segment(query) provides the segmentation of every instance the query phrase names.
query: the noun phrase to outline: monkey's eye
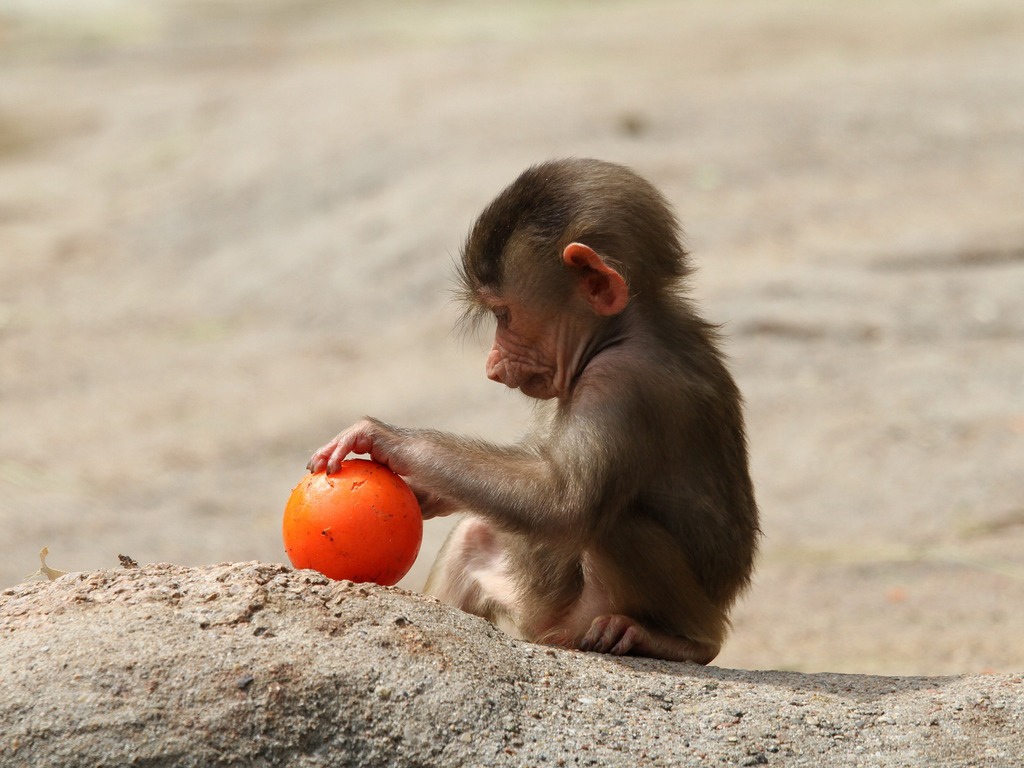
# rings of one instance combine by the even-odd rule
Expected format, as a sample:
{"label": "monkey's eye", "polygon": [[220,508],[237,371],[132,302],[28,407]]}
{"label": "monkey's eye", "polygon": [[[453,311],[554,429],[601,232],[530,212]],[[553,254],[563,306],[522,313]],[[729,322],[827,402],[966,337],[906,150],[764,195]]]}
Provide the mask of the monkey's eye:
{"label": "monkey's eye", "polygon": [[506,307],[499,307],[492,310],[499,326],[506,327],[510,320],[510,310]]}

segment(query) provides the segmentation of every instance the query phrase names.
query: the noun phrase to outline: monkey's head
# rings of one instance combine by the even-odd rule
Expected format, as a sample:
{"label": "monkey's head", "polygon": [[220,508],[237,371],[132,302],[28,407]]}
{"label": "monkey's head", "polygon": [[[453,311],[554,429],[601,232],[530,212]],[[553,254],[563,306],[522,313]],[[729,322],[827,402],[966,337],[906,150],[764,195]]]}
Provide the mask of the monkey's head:
{"label": "monkey's head", "polygon": [[464,245],[459,276],[469,319],[493,315],[497,321],[494,344],[487,361],[487,376],[536,399],[565,396],[577,374],[600,345],[602,336],[634,301],[651,302],[676,288],[688,271],[687,255],[681,244],[678,224],[665,199],[653,186],[626,167],[591,159],[564,159],[530,167],[496,197],[477,218]]}

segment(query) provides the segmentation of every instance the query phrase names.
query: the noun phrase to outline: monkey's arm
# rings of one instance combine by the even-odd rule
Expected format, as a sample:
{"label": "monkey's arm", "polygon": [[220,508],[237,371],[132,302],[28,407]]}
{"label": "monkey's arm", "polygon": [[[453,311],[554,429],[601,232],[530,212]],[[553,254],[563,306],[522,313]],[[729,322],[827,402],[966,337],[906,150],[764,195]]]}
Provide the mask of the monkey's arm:
{"label": "monkey's arm", "polygon": [[[509,529],[534,532],[544,531],[557,535],[581,535],[593,522],[595,505],[608,502],[611,456],[607,450],[598,450],[589,443],[598,441],[588,431],[566,435],[542,447],[500,446],[447,433],[430,430],[396,428],[374,419],[365,419],[348,428],[314,454],[308,465],[309,471],[337,472],[343,459],[351,453],[367,454],[406,478],[422,501],[426,501],[424,512],[428,517],[463,509],[472,510]],[[618,466],[616,476],[634,479],[637,474]]]}

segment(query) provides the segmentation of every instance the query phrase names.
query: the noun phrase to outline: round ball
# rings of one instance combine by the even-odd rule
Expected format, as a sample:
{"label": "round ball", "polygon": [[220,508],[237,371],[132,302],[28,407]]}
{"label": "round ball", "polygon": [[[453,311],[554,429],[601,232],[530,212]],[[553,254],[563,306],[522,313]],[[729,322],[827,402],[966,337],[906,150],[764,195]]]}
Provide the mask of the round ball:
{"label": "round ball", "polygon": [[351,459],[342,462],[340,470],[334,474],[317,473],[306,475],[293,489],[285,509],[283,524],[283,537],[286,552],[294,568],[316,570],[329,578],[392,585],[398,582],[411,568],[418,554],[422,539],[422,518],[419,505],[411,489],[399,476],[383,465],[363,459]]}

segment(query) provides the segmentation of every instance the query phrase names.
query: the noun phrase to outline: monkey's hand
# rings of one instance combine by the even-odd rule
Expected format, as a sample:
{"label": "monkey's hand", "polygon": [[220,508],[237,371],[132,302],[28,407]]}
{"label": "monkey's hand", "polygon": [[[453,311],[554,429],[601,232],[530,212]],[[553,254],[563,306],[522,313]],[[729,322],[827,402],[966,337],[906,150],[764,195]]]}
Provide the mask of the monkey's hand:
{"label": "monkey's hand", "polygon": [[350,453],[367,454],[374,460],[387,466],[400,475],[408,474],[408,469],[402,466],[397,455],[399,446],[404,437],[396,430],[377,420],[368,418],[360,421],[343,431],[313,454],[307,465],[307,469],[313,473],[325,471],[329,474],[334,474],[339,470],[342,462]]}
{"label": "monkey's hand", "polygon": [[313,473],[324,471],[331,475],[339,470],[342,462],[350,453],[367,454],[374,460],[387,466],[399,475],[403,475],[415,494],[424,519],[449,515],[461,507],[449,497],[428,489],[409,476],[413,467],[407,458],[410,451],[411,432],[390,426],[375,419],[367,418],[351,426],[315,452],[306,466]]}
{"label": "monkey's hand", "polygon": [[579,643],[579,650],[618,655],[630,654],[675,661],[690,661],[707,665],[717,655],[719,648],[649,629],[628,616],[616,614],[599,616],[594,619],[588,632]]}

